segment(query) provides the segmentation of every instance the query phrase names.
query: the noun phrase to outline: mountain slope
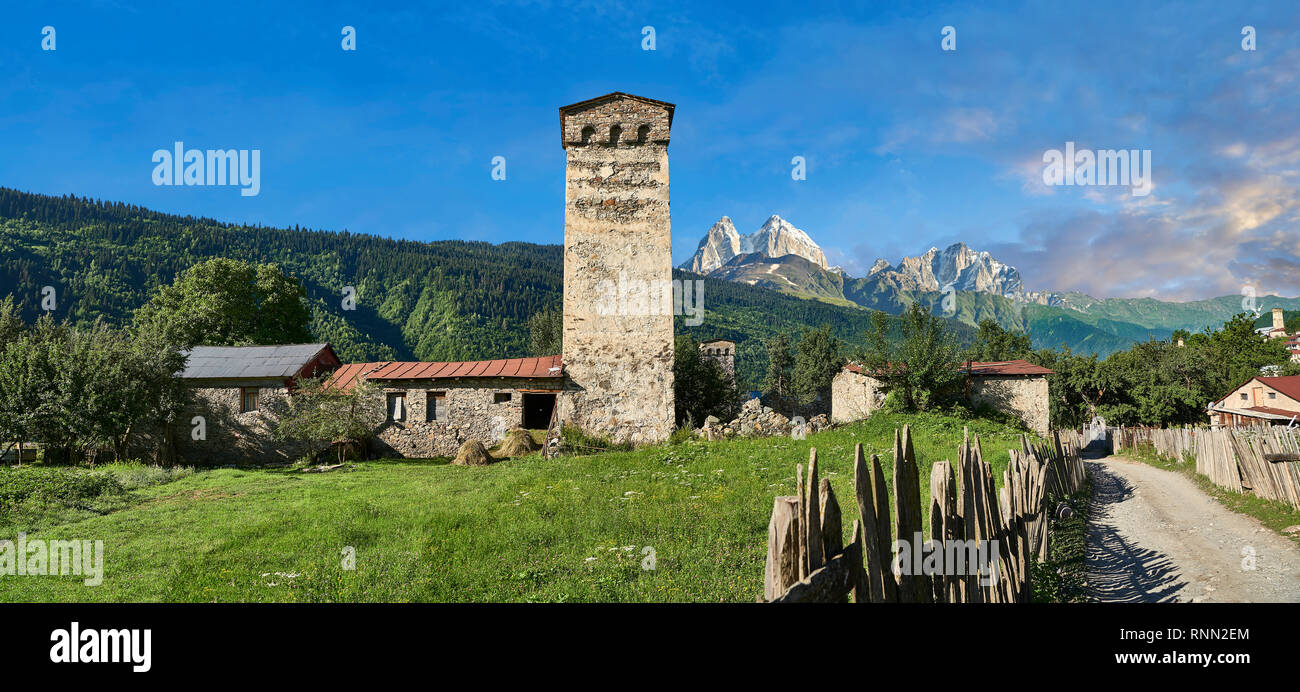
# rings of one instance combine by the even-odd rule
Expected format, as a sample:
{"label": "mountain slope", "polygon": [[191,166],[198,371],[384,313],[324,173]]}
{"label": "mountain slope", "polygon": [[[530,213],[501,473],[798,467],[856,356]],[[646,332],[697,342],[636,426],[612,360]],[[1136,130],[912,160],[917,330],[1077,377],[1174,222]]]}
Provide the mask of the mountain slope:
{"label": "mountain slope", "polygon": [[[217,256],[277,264],[303,281],[312,307],[314,337],[331,342],[345,361],[392,359],[462,360],[526,356],[527,318],[545,307],[560,305],[562,297],[562,246],[448,241],[425,243],[349,233],[226,224],[207,219],[163,214],[136,206],[33,194],[0,188],[0,296],[14,294],[28,322],[38,317],[41,287],[55,287],[59,299],[55,316],[85,323],[101,317],[112,324],[126,324],[155,287],[171,282],[177,273],[200,261]],[[738,341],[737,367],[743,381],[757,385],[767,362],[763,342],[782,331],[796,337],[802,329],[829,324],[837,336],[855,348],[863,344],[871,313],[856,306],[835,305],[788,296],[763,287],[701,277],[675,269],[674,278],[704,280],[704,324],[688,327],[677,317],[677,332],[704,338],[726,338]],[[342,310],[342,287],[355,286],[359,295],[356,310]],[[974,332],[964,325],[953,325],[960,339],[970,341]]]}
{"label": "mountain slope", "polygon": [[[1028,332],[1037,347],[1059,347],[1104,356],[1150,338],[1167,339],[1178,329],[1196,332],[1219,327],[1233,315],[1244,311],[1242,296],[1227,296],[1178,304],[1151,299],[1098,299],[1079,293],[1026,290],[1018,269],[963,243],[955,243],[942,250],[934,247],[919,255],[902,258],[897,265],[878,258],[865,277],[854,278],[807,257],[816,243],[798,228],[783,237],[799,239],[787,247],[756,247],[752,238],[772,237],[762,230],[752,236],[739,236],[726,216],[705,235],[695,256],[687,264],[715,278],[769,288],[780,292],[842,305],[855,305],[896,315],[917,301],[970,326],[989,318],[1006,328]],[[1256,308],[1264,313],[1275,306],[1300,309],[1300,298],[1257,297]],[[763,229],[784,228],[790,224],[773,215]],[[949,314],[944,309],[944,292],[951,292]]]}

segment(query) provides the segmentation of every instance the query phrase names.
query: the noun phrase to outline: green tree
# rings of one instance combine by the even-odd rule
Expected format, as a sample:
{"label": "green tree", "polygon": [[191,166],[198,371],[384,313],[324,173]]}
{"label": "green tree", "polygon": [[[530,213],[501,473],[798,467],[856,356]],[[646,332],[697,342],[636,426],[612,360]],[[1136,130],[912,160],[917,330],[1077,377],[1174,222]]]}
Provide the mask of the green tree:
{"label": "green tree", "polygon": [[731,378],[714,359],[701,356],[698,342],[688,336],[682,335],[675,338],[674,378],[675,418],[678,426],[699,425],[709,416],[715,416],[724,421],[730,420],[736,416],[739,400],[739,395]]}
{"label": "green tree", "polygon": [[[280,417],[274,432],[277,439],[302,441],[308,448],[308,456],[314,458],[320,449],[336,443],[362,443],[372,435],[375,428],[383,422],[385,409],[377,386],[359,377],[348,391],[330,386],[329,374],[315,378],[300,380],[289,400],[287,410]],[[338,462],[344,462],[347,449],[346,444],[337,444]]]}
{"label": "green tree", "polygon": [[809,404],[821,398],[829,402],[829,392],[832,380],[844,365],[841,342],[832,334],[829,324],[819,328],[804,330],[797,345],[793,375],[793,392],[801,404]]}
{"label": "green tree", "polygon": [[781,332],[766,341],[766,346],[768,357],[767,369],[762,387],[764,392],[775,397],[778,406],[783,406],[791,399],[793,392],[793,381],[794,357],[791,351],[790,337],[785,332]]}
{"label": "green tree", "polygon": [[157,290],[146,304],[134,313],[136,332],[154,332],[168,342],[184,349],[199,345],[239,345],[305,343],[313,341],[309,327],[311,316],[303,287],[297,279],[284,274],[274,264],[258,264],[223,258],[214,258],[193,266],[178,275],[173,283]]}
{"label": "green tree", "polygon": [[986,319],[979,322],[975,341],[965,352],[965,360],[990,362],[1023,359],[1028,357],[1033,351],[1029,335],[1023,332],[1006,330],[996,320]]}
{"label": "green tree", "polygon": [[885,391],[894,395],[901,409],[908,411],[924,411],[941,404],[956,393],[964,377],[961,371],[957,345],[951,335],[946,332],[942,320],[915,302],[903,313],[901,325],[902,336],[900,341],[889,340],[889,320],[881,313],[874,314],[872,328],[867,337],[867,347],[861,357],[864,366],[880,380]]}
{"label": "green tree", "polygon": [[560,354],[562,350],[563,318],[562,311],[554,306],[550,306],[529,317],[527,324],[529,335],[529,350],[532,356],[548,356]]}
{"label": "green tree", "polygon": [[0,301],[0,350],[17,339],[24,328],[24,324],[13,296],[10,294]]}
{"label": "green tree", "polygon": [[143,427],[162,428],[179,410],[183,389],[176,376],[183,367],[184,357],[153,334],[131,335],[97,321],[86,329],[58,323],[49,316],[42,316],[33,327],[0,351],[0,439],[44,441],[53,460],[68,460],[75,451],[96,457],[100,450],[111,450],[116,458],[123,458],[133,435]]}

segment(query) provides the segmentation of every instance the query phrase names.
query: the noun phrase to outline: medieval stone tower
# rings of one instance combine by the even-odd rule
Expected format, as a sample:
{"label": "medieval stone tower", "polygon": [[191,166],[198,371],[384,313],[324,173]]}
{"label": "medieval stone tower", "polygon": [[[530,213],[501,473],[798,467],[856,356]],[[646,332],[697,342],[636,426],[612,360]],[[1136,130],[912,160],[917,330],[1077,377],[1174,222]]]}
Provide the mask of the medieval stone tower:
{"label": "medieval stone tower", "polygon": [[672,308],[668,147],[674,104],[617,92],[561,108],[562,144],[566,153],[565,237],[563,314],[563,363],[572,395],[564,398],[556,415],[571,424],[619,442],[649,443],[667,439],[674,427],[674,332]]}

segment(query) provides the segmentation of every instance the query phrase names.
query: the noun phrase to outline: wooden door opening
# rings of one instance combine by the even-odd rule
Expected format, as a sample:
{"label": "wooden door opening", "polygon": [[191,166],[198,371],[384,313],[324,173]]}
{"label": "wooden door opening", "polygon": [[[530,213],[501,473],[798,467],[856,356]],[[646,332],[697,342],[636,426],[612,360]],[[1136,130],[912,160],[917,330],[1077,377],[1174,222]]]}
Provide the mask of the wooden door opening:
{"label": "wooden door opening", "polygon": [[548,429],[556,399],[556,393],[523,393],[523,426],[527,429]]}

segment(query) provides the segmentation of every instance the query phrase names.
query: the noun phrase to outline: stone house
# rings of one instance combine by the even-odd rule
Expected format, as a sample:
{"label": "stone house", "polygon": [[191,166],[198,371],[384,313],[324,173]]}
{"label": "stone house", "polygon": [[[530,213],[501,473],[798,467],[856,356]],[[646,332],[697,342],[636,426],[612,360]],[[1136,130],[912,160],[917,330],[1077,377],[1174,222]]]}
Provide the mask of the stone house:
{"label": "stone house", "polygon": [[1270,377],[1256,376],[1238,386],[1221,398],[1209,404],[1207,411],[1211,427],[1235,427],[1264,424],[1282,425],[1289,424],[1293,418],[1300,415],[1300,376],[1284,376]]}
{"label": "stone house", "polygon": [[[1023,360],[963,363],[962,368],[966,376],[965,393],[967,399],[973,406],[982,404],[1018,416],[1033,432],[1045,436],[1050,432],[1049,391],[1047,376],[1054,372]],[[831,390],[831,420],[839,423],[850,422],[866,418],[883,404],[885,396],[882,382],[869,374],[858,363],[849,363],[833,378]]]}
{"label": "stone house", "polygon": [[370,451],[381,456],[414,457],[454,456],[461,444],[473,438],[490,447],[501,441],[509,429],[520,426],[532,429],[548,429],[558,397],[572,396],[572,391],[564,391],[560,356],[464,362],[382,362],[344,365],[333,374],[331,385],[347,390],[360,378],[376,385],[386,411],[385,421],[376,429]]}
{"label": "stone house", "polygon": [[512,427],[547,428],[562,422],[619,442],[652,443],[666,440],[674,428],[674,323],[667,149],[675,107],[672,103],[616,92],[559,108],[562,146],[566,154],[564,213],[565,224],[562,339],[563,367],[559,356],[466,362],[390,362],[341,365],[329,345],[249,347],[245,349],[195,348],[184,376],[193,386],[207,428],[206,439],[183,440],[182,456],[197,463],[288,461],[303,453],[295,445],[274,441],[272,434],[278,410],[285,408],[296,378],[334,370],[333,384],[347,388],[361,377],[380,386],[388,415],[374,436],[377,454],[421,457],[454,454],[460,444],[472,437],[491,447]]}
{"label": "stone house", "polygon": [[273,439],[274,426],[285,410],[296,381],[334,371],[341,363],[330,344],[313,344],[233,347],[197,346],[187,353],[186,369],[179,376],[187,388],[188,401],[172,431],[174,453],[182,463],[201,465],[293,462],[307,451],[303,445]]}

